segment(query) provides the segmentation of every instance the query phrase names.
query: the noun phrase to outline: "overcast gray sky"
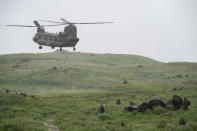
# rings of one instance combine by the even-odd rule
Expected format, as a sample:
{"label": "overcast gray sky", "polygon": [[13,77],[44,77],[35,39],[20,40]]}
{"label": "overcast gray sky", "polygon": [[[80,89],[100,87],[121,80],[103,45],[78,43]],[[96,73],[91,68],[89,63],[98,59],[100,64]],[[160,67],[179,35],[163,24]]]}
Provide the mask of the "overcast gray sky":
{"label": "overcast gray sky", "polygon": [[[50,47],[46,47],[42,50],[38,50],[38,45],[31,40],[36,30],[35,28],[4,27],[5,24],[26,24],[33,25],[32,21],[38,19],[42,19],[58,21],[60,18],[64,18],[70,21],[84,22],[107,21],[112,21],[116,22],[115,24],[97,25],[78,25],[78,36],[80,39],[76,47],[78,51],[83,52],[106,53],[129,54],[134,54],[149,57],[163,62],[180,61],[197,62],[197,0],[0,0],[0,15],[1,19],[0,24],[0,54],[15,53],[19,53],[44,52],[53,51]],[[55,32],[63,31],[63,27],[51,27],[46,29],[46,31]]]}

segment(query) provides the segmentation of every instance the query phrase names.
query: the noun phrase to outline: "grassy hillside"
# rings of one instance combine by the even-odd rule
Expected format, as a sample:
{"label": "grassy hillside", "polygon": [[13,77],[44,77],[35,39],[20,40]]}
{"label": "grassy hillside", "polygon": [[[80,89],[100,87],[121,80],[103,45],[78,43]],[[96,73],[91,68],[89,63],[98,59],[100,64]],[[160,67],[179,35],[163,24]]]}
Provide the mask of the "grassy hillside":
{"label": "grassy hillside", "polygon": [[[149,58],[133,55],[96,54],[86,53],[72,53],[64,51],[65,52],[58,52],[35,54],[22,54],[0,55],[0,90],[6,90],[7,89],[23,91],[29,95],[36,95],[39,100],[35,100],[30,97],[24,97],[14,94],[0,93],[0,129],[5,130],[46,130],[50,128],[46,125],[55,125],[61,130],[152,130],[193,130],[197,129],[197,117],[196,113],[197,95],[197,63],[162,63]],[[155,98],[165,101],[171,99],[174,94],[180,95],[182,97],[188,97],[192,104],[188,112],[182,110],[176,111],[170,111],[158,107],[154,111],[149,110],[144,113],[135,112],[127,113],[122,112],[123,107],[128,106],[130,101],[134,101],[137,105]],[[96,117],[95,113],[100,103],[105,106],[107,112]],[[178,121],[183,116],[188,122],[185,126],[179,126]],[[121,99],[121,105],[116,105],[116,99]],[[126,126],[121,126],[122,122]]]}
{"label": "grassy hillside", "polygon": [[[130,84],[149,83],[165,84],[171,86],[178,86],[197,85],[197,63],[161,63],[145,57],[132,55],[124,55],[102,54],[75,53],[63,52],[52,52],[54,53],[31,54],[24,54],[2,55],[0,58],[1,63],[0,66],[0,79],[1,89],[13,88],[17,88],[16,84],[20,90],[28,91],[26,92],[31,93],[36,92],[34,93],[40,92],[40,88],[41,86],[46,93],[45,87],[47,90],[54,89],[54,87],[60,88],[61,90],[66,89],[108,89],[106,90],[118,88],[122,85],[123,81],[125,81]],[[55,70],[52,68],[54,67],[58,68]]]}

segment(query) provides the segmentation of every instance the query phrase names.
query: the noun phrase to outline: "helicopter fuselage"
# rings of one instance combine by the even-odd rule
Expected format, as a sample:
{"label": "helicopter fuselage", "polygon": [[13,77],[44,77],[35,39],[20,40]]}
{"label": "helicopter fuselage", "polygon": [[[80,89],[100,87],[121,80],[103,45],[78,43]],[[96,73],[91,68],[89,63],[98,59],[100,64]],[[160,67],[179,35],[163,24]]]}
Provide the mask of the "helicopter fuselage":
{"label": "helicopter fuselage", "polygon": [[79,40],[79,38],[77,38],[77,27],[74,25],[70,24],[64,28],[64,32],[54,33],[45,32],[45,29],[43,27],[39,26],[38,25],[37,32],[34,36],[33,39],[33,41],[40,45],[39,48],[40,49],[42,49],[42,45],[45,46],[49,46],[53,48],[57,47],[61,47],[60,48],[61,51],[63,47],[73,47],[74,51],[76,45]]}
{"label": "helicopter fuselage", "polygon": [[49,46],[53,47],[51,48],[58,47],[75,47],[77,43],[79,40],[79,39],[66,34],[62,32],[61,32],[58,34],[54,33],[42,32],[43,33],[38,32],[34,35],[33,40],[33,41],[40,45]]}

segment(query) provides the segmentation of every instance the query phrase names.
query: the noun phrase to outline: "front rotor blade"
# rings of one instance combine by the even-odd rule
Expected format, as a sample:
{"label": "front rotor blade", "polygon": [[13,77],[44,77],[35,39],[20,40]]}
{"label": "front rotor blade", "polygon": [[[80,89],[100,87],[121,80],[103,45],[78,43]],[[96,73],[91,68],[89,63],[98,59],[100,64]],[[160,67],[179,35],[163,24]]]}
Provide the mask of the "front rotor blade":
{"label": "front rotor blade", "polygon": [[[36,26],[24,25],[5,25],[7,26],[20,27],[38,27]],[[60,26],[65,24],[63,23],[59,24],[51,25],[41,25],[41,27],[52,26]]]}
{"label": "front rotor blade", "polygon": [[72,23],[63,18],[61,18],[59,19],[65,23]]}
{"label": "front rotor blade", "polygon": [[22,27],[36,27],[36,26],[24,25],[7,25],[5,26],[9,26]]}
{"label": "front rotor blade", "polygon": [[53,21],[43,20],[36,20],[39,21],[45,22],[58,23],[64,23],[62,22]]}

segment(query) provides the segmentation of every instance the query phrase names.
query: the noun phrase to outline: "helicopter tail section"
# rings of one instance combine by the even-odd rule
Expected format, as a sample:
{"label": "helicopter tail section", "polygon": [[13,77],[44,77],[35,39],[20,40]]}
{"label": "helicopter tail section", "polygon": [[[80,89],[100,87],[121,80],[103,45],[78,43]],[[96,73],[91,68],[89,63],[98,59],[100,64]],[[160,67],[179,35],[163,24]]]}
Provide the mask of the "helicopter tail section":
{"label": "helicopter tail section", "polygon": [[76,39],[77,37],[77,27],[74,25],[71,24],[69,25],[64,28],[64,32],[67,36],[68,38],[72,39]]}

